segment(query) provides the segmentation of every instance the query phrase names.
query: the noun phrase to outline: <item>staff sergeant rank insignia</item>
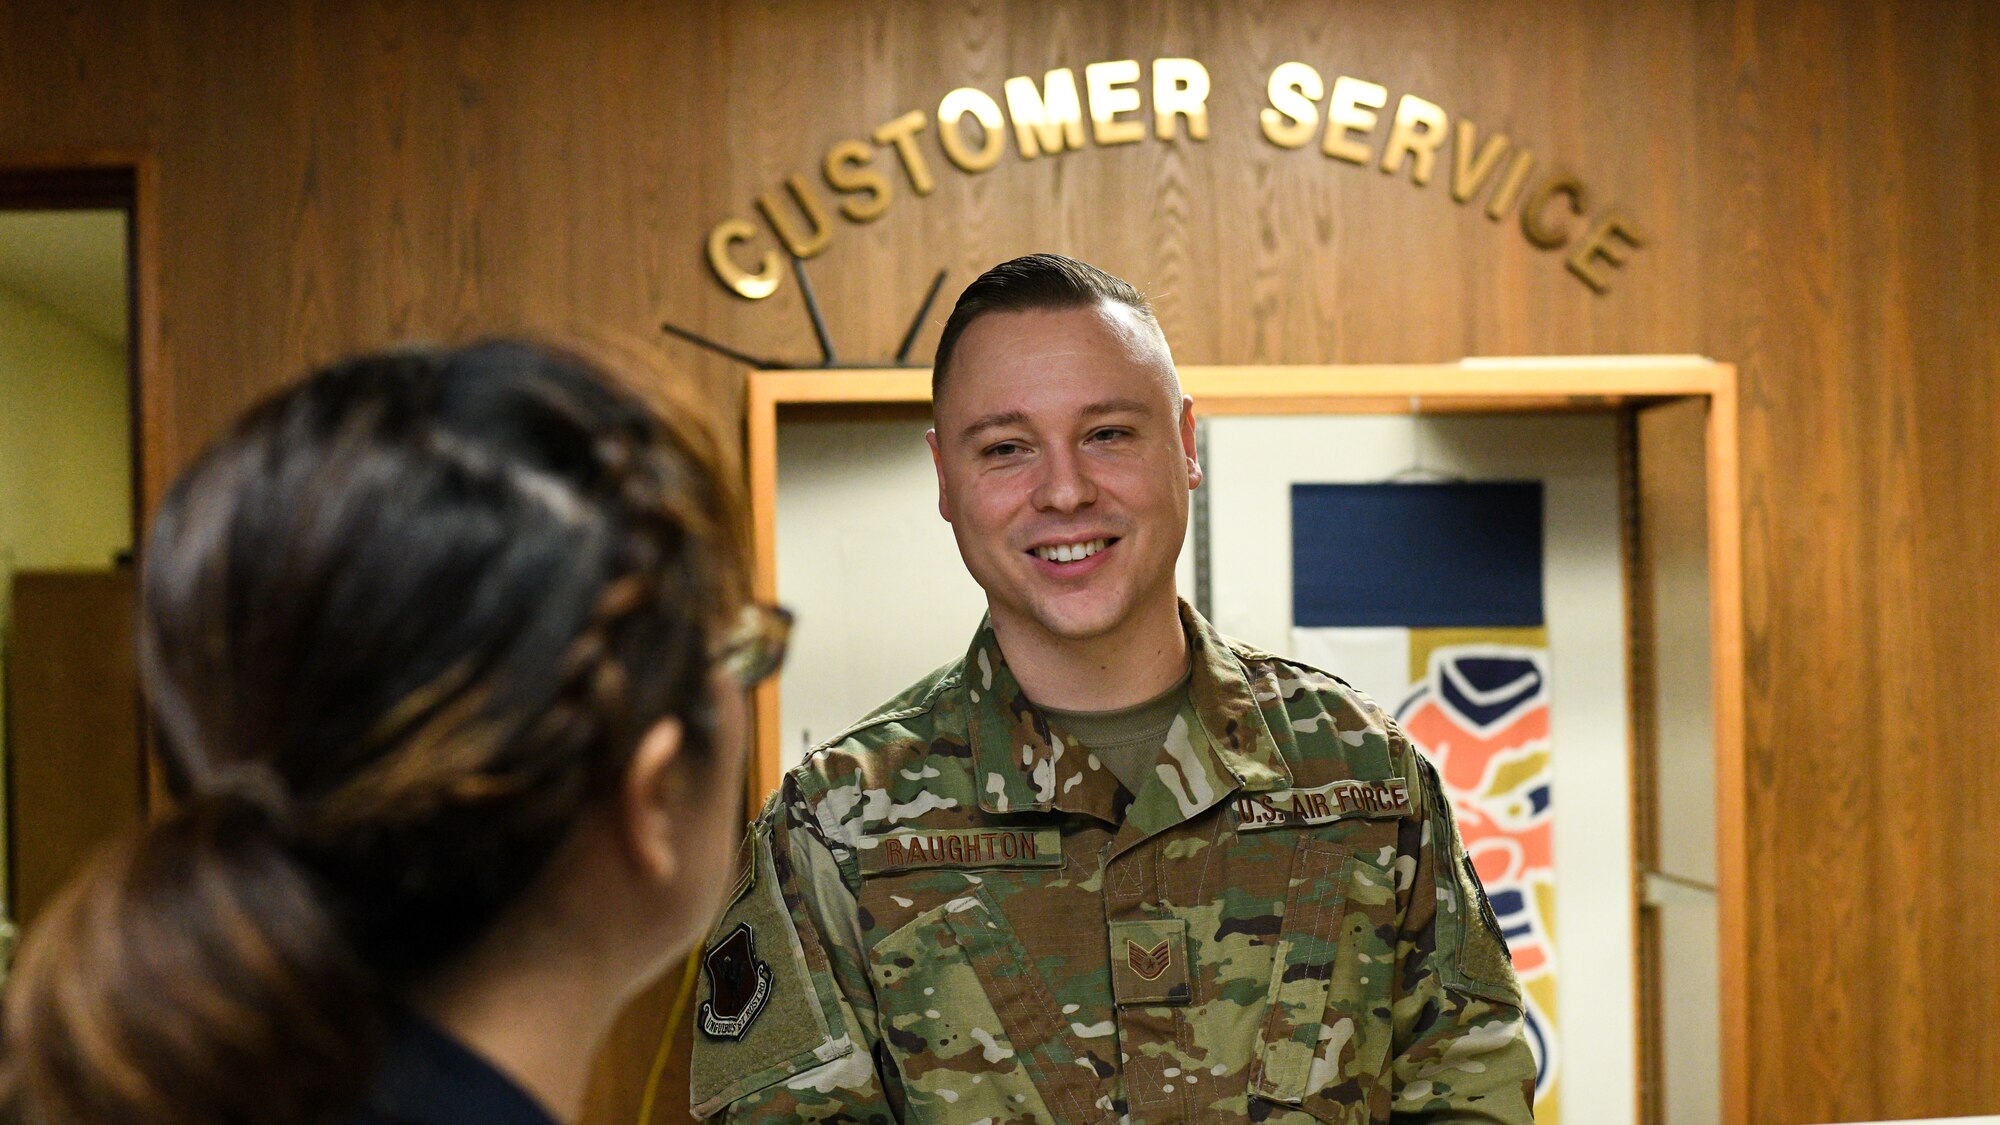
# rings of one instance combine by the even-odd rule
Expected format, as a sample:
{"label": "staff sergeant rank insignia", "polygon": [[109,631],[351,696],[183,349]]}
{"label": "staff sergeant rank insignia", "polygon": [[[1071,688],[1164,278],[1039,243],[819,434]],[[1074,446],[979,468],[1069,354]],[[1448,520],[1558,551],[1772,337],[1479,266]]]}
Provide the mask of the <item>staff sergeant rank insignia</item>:
{"label": "staff sergeant rank insignia", "polygon": [[1410,815],[1411,808],[1406,781],[1399,777],[1378,781],[1343,780],[1315,788],[1295,788],[1241,796],[1234,801],[1238,832],[1289,827],[1320,825],[1351,818],[1372,819],[1395,819]]}
{"label": "staff sergeant rank insignia", "polygon": [[1142,948],[1137,941],[1127,939],[1127,958],[1130,968],[1142,979],[1150,982],[1158,980],[1171,964],[1171,946],[1165,939],[1149,949]]}
{"label": "staff sergeant rank insignia", "polygon": [[740,1040],[771,996],[772,973],[767,963],[757,959],[753,931],[748,923],[739,923],[726,937],[712,946],[704,958],[704,971],[709,983],[710,997],[699,1008],[699,1026],[705,1035],[715,1039]]}

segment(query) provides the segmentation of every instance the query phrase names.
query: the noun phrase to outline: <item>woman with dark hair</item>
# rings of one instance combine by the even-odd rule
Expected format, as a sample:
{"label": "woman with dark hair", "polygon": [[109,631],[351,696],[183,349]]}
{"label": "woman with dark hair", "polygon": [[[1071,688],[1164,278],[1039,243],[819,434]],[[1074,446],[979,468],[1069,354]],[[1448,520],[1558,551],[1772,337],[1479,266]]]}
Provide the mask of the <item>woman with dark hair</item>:
{"label": "woman with dark hair", "polygon": [[494,343],[363,357],[322,371],[256,408],[180,478],[159,508],[143,563],[142,666],[174,809],[80,876],[27,939],[5,1001],[6,1097],[22,1120],[41,1122],[539,1122],[576,1117],[593,1048],[623,1002],[699,938],[728,887],[744,773],[745,689],[777,666],[789,618],[747,600],[736,498],[705,435],[657,413],[584,358],[528,344]]}

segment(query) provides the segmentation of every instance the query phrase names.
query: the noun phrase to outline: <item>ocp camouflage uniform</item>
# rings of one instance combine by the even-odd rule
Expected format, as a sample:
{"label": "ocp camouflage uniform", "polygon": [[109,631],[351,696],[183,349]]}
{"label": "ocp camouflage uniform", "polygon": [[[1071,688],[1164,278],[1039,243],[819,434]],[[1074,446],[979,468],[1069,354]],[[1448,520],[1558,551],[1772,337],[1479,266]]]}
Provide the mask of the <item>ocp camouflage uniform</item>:
{"label": "ocp camouflage uniform", "polygon": [[1194,659],[1188,698],[1144,787],[1135,796],[1024,698],[985,626],[962,660],[934,673],[791,770],[745,842],[751,866],[709,944],[693,1066],[693,1111],[727,1121],[908,1122],[1529,1122],[1534,1069],[1522,1032],[1519,988],[1433,770],[1380,709],[1335,677],[1223,638],[1183,603]]}

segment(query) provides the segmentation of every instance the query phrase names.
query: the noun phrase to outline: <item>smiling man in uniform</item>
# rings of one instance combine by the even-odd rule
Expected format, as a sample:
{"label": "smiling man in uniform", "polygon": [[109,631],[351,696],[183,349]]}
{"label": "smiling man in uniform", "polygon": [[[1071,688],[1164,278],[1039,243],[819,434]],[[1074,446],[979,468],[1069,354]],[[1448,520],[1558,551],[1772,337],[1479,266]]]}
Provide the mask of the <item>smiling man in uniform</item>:
{"label": "smiling man in uniform", "polygon": [[990,609],[964,657],[913,686],[791,770],[747,839],[746,875],[708,947],[690,1090],[696,1115],[741,1122],[1529,1122],[1535,1068],[1522,1034],[1519,986],[1434,772],[1380,708],[1330,675],[1222,637],[1175,593],[1174,569],[1200,473],[1193,414],[1151,308],[1132,286],[1071,258],[1036,254],[996,266],[966,289],[943,330],[932,375],[939,506]]}

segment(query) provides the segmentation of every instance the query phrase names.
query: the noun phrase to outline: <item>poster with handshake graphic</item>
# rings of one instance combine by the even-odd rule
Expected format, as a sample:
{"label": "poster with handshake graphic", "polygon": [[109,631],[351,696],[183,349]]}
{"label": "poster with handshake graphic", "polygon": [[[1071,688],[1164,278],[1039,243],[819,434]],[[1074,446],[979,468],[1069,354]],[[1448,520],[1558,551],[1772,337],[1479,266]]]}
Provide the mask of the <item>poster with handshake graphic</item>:
{"label": "poster with handshake graphic", "polygon": [[1339,676],[1375,700],[1438,768],[1465,848],[1485,887],[1524,990],[1528,1036],[1538,1062],[1536,1119],[1543,1125],[1560,1121],[1558,1089],[1561,1054],[1555,1022],[1558,960],[1554,940],[1553,794],[1548,641],[1543,608],[1542,486],[1537,481],[1293,485],[1293,657]]}

